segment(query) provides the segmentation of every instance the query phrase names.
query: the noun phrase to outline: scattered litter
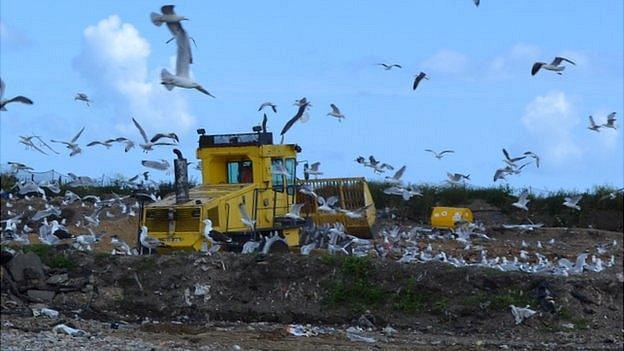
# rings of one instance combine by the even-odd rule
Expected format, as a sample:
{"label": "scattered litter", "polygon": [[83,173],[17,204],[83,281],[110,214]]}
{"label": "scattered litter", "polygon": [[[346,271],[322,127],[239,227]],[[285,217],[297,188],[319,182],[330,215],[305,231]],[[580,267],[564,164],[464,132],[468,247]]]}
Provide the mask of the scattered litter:
{"label": "scattered litter", "polygon": [[389,325],[382,329],[382,333],[387,336],[391,337],[395,335],[398,331],[390,326],[391,325]]}
{"label": "scattered litter", "polygon": [[363,333],[364,332],[361,328],[357,327],[350,327],[346,330],[347,338],[351,341],[357,342],[372,343],[376,343],[376,339],[375,339],[371,337],[364,336]]}
{"label": "scattered litter", "polygon": [[64,324],[59,324],[52,329],[53,332],[58,333],[64,333],[71,336],[76,337],[86,337],[90,335],[86,332],[82,330],[73,328],[68,326]]}
{"label": "scattered litter", "polygon": [[529,309],[529,305],[528,305],[524,308],[513,306],[515,305],[510,305],[511,310],[512,314],[514,317],[516,325],[521,324],[525,319],[529,318],[537,313],[536,311]]}
{"label": "scattered litter", "polygon": [[328,334],[334,332],[335,330],[334,328],[326,327],[316,327],[309,325],[291,324],[286,328],[287,332],[294,336],[304,336],[308,337],[313,336],[317,336],[321,334]]}
{"label": "scattered litter", "polygon": [[55,310],[47,308],[42,308],[40,309],[35,309],[32,311],[34,317],[43,316],[50,318],[56,318],[59,316],[59,312]]}

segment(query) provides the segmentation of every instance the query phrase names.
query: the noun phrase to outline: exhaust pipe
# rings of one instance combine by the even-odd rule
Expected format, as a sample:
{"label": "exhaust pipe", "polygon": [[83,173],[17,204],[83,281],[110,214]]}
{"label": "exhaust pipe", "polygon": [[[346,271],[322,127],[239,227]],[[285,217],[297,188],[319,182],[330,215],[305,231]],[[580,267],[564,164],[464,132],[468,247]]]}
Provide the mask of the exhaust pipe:
{"label": "exhaust pipe", "polygon": [[175,182],[176,202],[177,204],[189,201],[189,191],[188,176],[187,167],[188,169],[187,161],[182,155],[181,151],[177,149],[172,150],[178,158],[174,160],[174,170]]}

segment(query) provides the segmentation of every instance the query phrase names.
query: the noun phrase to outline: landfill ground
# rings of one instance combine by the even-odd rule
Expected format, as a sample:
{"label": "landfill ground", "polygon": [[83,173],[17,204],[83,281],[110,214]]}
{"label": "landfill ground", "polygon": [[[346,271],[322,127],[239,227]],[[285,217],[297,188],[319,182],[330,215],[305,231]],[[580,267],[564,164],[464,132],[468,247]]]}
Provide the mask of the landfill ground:
{"label": "landfill ground", "polygon": [[[584,251],[607,260],[614,255],[615,265],[598,273],[586,272],[568,277],[510,272],[478,267],[456,268],[446,263],[397,263],[398,257],[355,258],[329,255],[321,251],[305,256],[290,254],[264,256],[229,253],[204,254],[183,252],[160,256],[111,256],[109,239],[105,238],[89,253],[79,252],[66,245],[51,248],[38,246],[31,253],[19,255],[2,268],[1,338],[3,350],[54,350],[87,349],[110,350],[161,350],[178,349],[201,350],[329,350],[343,349],[466,350],[511,349],[578,350],[595,349],[621,350],[624,345],[623,305],[622,232],[582,228],[544,228],[524,233],[502,229],[492,223],[486,230],[492,240],[474,238],[469,249],[455,240],[420,239],[417,246],[475,261],[483,249],[491,257],[515,257],[524,249],[532,258],[537,251],[550,259],[567,258],[573,261]],[[129,243],[135,243],[136,218],[103,219],[98,230],[117,234]],[[528,304],[538,313],[517,325],[509,307],[510,303],[522,308]],[[555,310],[543,308],[537,293],[539,286],[547,286],[553,293]],[[52,328],[61,323],[83,330],[90,335],[73,337],[52,332]],[[416,224],[406,220],[380,220],[380,227],[398,224],[406,231]],[[361,336],[372,342],[350,340],[346,329],[359,326]],[[59,311],[59,317],[32,316],[43,307]],[[319,335],[295,336],[287,329],[292,325],[303,325],[302,331]],[[91,209],[76,209],[71,223]],[[69,227],[74,234],[81,234],[80,228]],[[21,256],[19,268],[14,261]],[[598,245],[605,251],[599,255]]]}

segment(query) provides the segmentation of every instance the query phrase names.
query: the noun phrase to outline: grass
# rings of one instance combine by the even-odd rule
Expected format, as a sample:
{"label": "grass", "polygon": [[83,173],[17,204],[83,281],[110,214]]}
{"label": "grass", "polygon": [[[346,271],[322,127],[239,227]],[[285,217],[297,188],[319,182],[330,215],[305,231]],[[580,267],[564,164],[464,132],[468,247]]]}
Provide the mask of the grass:
{"label": "grass", "polygon": [[470,295],[465,298],[461,301],[461,304],[467,307],[475,308],[482,308],[492,311],[504,311],[509,309],[509,305],[514,305],[518,307],[525,307],[527,304],[535,308],[539,302],[531,296],[526,294],[521,289],[512,289],[504,293],[492,294],[479,293]]}
{"label": "grass", "polygon": [[354,311],[361,312],[365,310],[379,306],[385,300],[385,292],[371,279],[375,271],[370,258],[366,257],[338,256],[327,256],[322,257],[323,263],[330,265],[339,265],[338,277],[326,283],[326,289],[327,293],[324,301],[328,306],[333,308],[343,306],[350,308]]}
{"label": "grass", "polygon": [[46,265],[52,268],[59,268],[72,269],[76,267],[75,263],[65,254],[56,252],[53,247],[47,245],[39,244],[32,244],[34,245],[25,246],[23,250],[26,254],[26,252],[32,252],[39,256],[42,262]]}

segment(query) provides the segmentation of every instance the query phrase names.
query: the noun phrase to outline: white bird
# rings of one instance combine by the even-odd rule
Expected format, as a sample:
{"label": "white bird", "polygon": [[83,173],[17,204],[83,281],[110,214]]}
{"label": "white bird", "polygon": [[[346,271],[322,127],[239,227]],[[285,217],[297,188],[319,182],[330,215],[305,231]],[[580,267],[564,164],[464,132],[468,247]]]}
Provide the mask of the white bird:
{"label": "white bird", "polygon": [[595,125],[597,124],[595,123],[592,116],[590,114],[589,119],[590,124],[588,128],[588,129],[594,131],[599,132],[599,129],[603,126],[599,125]]}
{"label": "white bird", "polygon": [[416,89],[421,81],[422,80],[424,79],[429,80],[429,78],[424,72],[420,72],[419,74],[415,76],[415,79],[413,83],[413,90],[417,90]]}
{"label": "white bird", "polygon": [[303,217],[300,216],[300,212],[301,208],[306,204],[301,203],[303,204],[292,204],[288,213],[285,214],[285,217],[297,220],[303,220]]}
{"label": "white bird", "polygon": [[307,179],[310,175],[319,176],[317,175],[322,175],[323,173],[319,171],[320,163],[321,162],[315,162],[308,166],[308,163],[304,164],[304,174],[306,178]]}
{"label": "white bird", "polygon": [[334,104],[333,103],[329,105],[332,109],[332,111],[328,113],[326,114],[328,115],[337,118],[339,122],[346,118],[341,112],[339,108]]}
{"label": "white bird", "polygon": [[168,26],[171,24],[175,25],[184,20],[188,20],[188,18],[176,14],[174,10],[175,5],[166,5],[161,7],[162,15],[151,11],[150,18],[153,24],[157,26],[161,26],[165,22]]}
{"label": "white bird", "polygon": [[336,212],[334,208],[334,207],[339,200],[340,199],[336,196],[332,196],[326,199],[322,196],[318,196],[317,201],[319,205],[317,208],[318,211],[333,213],[335,213]]}
{"label": "white bird", "polygon": [[529,194],[527,190],[524,190],[520,195],[517,201],[513,203],[512,202],[512,206],[528,211],[528,209],[527,205],[529,201],[528,196]]}
{"label": "white bird", "polygon": [[150,160],[142,160],[141,163],[144,167],[146,167],[158,170],[165,171],[169,169],[170,165],[168,161],[164,159],[160,159],[160,161]]}
{"label": "white bird", "polygon": [[143,139],[144,143],[145,144],[139,144],[139,145],[143,150],[143,151],[147,153],[149,151],[153,150],[154,145],[155,146],[164,145],[176,145],[172,143],[157,142],[153,142],[149,139],[148,138],[146,133],[140,124],[133,118],[132,119],[132,120],[134,124],[139,131]]}
{"label": "white bird", "polygon": [[108,150],[112,145],[112,141],[115,141],[113,140],[107,140],[105,141],[93,141],[87,144],[86,146],[89,147],[97,145],[101,145],[106,147]]}
{"label": "white bird", "polygon": [[292,178],[292,174],[286,169],[282,160],[276,160],[272,168],[272,174],[274,175],[285,176],[287,179]]}
{"label": "white bird", "polygon": [[449,172],[447,172],[448,181],[453,184],[458,184],[463,179],[470,180],[470,175],[464,175],[459,173],[455,173],[453,174]]}
{"label": "white bird", "polygon": [[277,113],[276,105],[271,102],[264,102],[259,106],[258,111],[260,111],[262,110],[266,107],[271,107],[274,113]]}
{"label": "white bird", "polygon": [[442,159],[446,153],[447,154],[454,153],[454,151],[452,150],[444,150],[440,152],[439,153],[433,150],[429,149],[425,149],[424,151],[433,153],[436,158],[438,159]]}
{"label": "white bird", "polygon": [[9,103],[16,102],[20,102],[25,104],[32,105],[33,101],[30,99],[24,96],[19,95],[14,97],[10,99],[5,99],[3,98],[6,87],[5,84],[1,78],[0,80],[0,111],[7,111],[5,106]]}
{"label": "white bird", "polygon": [[580,211],[581,209],[578,203],[582,198],[584,196],[580,195],[575,195],[577,196],[569,197],[565,197],[563,204],[565,206],[570,208],[575,209]]}
{"label": "white bird", "polygon": [[616,117],[615,119],[616,112],[611,112],[607,117],[607,123],[602,125],[603,127],[608,128],[617,129],[615,125]]}
{"label": "white bird", "polygon": [[171,90],[176,87],[191,89],[196,89],[205,94],[214,98],[215,97],[201,85],[190,77],[189,70],[192,63],[192,57],[189,38],[186,32],[179,22],[167,23],[169,28],[176,40],[177,46],[176,69],[176,74],[174,75],[167,71],[167,69],[162,69],[161,74],[161,83],[165,86],[167,90]]}
{"label": "white bird", "polygon": [[572,65],[576,64],[572,61],[562,57],[555,57],[551,63],[547,64],[543,62],[536,62],[532,67],[531,73],[533,76],[537,74],[540,69],[544,69],[548,70],[553,71],[560,75],[563,73],[561,73],[565,68],[565,66],[560,65],[563,61],[571,63]]}
{"label": "white bird", "polygon": [[149,249],[150,251],[159,247],[165,247],[166,245],[161,241],[148,235],[148,229],[146,226],[142,226],[141,229],[140,237],[140,241],[141,245]]}
{"label": "white bird", "polygon": [[202,221],[204,224],[203,235],[207,242],[209,242],[212,244],[214,244],[214,240],[211,236],[211,233],[213,229],[212,222],[210,219],[205,219]]}
{"label": "white bird", "polygon": [[110,139],[106,141],[107,143],[116,142],[120,143],[124,145],[124,151],[127,152],[135,146],[135,143],[131,140],[124,137],[117,137],[119,138],[111,139]]}
{"label": "white bird", "polygon": [[111,238],[111,244],[116,252],[120,252],[124,254],[125,255],[132,255],[132,251],[129,245],[123,241],[124,240],[119,239],[117,235],[112,235]]}
{"label": "white bird", "polygon": [[536,164],[536,167],[539,168],[540,162],[540,157],[536,154],[530,151],[527,151],[522,154],[526,156],[534,159]]}
{"label": "white bird", "polygon": [[521,324],[525,319],[529,318],[537,313],[536,311],[529,309],[529,308],[528,304],[525,308],[517,307],[512,304],[512,305],[509,306],[511,309],[516,324]]}
{"label": "white bird", "polygon": [[83,101],[88,105],[86,106],[90,106],[90,103],[94,102],[88,98],[87,94],[79,92],[76,95],[74,98],[75,101]]}
{"label": "white bird", "polygon": [[406,169],[406,165],[404,165],[398,170],[397,170],[393,176],[386,176],[385,179],[386,182],[392,184],[401,184],[401,179]]}
{"label": "white bird", "polygon": [[339,209],[338,210],[343,213],[348,217],[352,219],[358,219],[362,218],[366,210],[374,204],[369,204],[355,210]]}
{"label": "white bird", "polygon": [[82,151],[78,144],[77,145],[77,141],[83,132],[85,128],[86,127],[82,127],[82,129],[69,141],[51,140],[51,142],[65,144],[67,149],[71,150],[70,157],[78,154],[82,152]]}
{"label": "white bird", "polygon": [[317,198],[318,196],[314,191],[311,185],[307,184],[304,184],[300,186],[299,192],[303,194]]}
{"label": "white bird", "polygon": [[106,207],[96,208],[95,211],[90,215],[83,215],[84,220],[85,218],[86,225],[96,227],[100,225],[99,215],[103,210]]}
{"label": "white bird", "polygon": [[[45,146],[47,147],[55,153],[60,154],[57,152],[44,142],[43,141],[40,137],[36,136],[19,136],[20,140],[17,142],[24,144],[26,147],[26,149],[33,149],[45,155],[47,155],[48,154],[39,147],[41,146]],[[35,138],[39,140],[41,144],[40,146],[35,145],[33,140],[31,139]]]}
{"label": "white bird", "polygon": [[248,213],[246,206],[244,203],[240,203],[242,204],[239,204],[239,210],[241,217],[241,222],[251,230],[253,231],[255,229],[256,221],[251,219],[251,218]]}
{"label": "white bird", "polygon": [[402,68],[402,66],[398,64],[394,64],[378,63],[377,65],[384,67],[385,70],[390,70],[395,67],[398,68]]}

